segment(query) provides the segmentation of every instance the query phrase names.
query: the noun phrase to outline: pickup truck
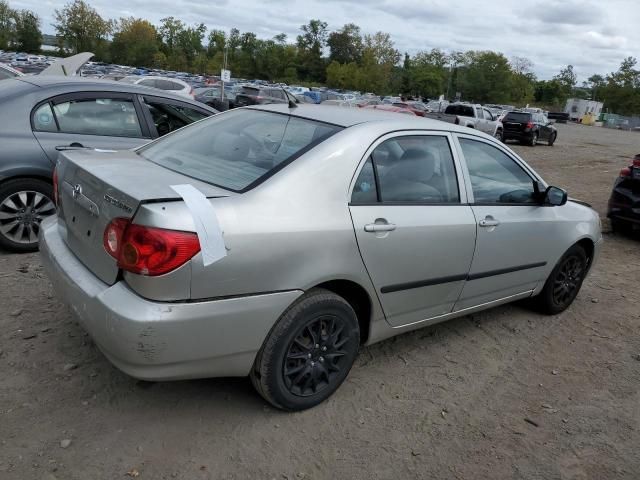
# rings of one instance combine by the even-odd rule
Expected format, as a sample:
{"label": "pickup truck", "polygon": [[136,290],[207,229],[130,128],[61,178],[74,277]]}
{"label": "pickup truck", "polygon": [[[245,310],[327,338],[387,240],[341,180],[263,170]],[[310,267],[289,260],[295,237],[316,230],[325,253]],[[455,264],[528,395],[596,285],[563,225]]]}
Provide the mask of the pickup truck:
{"label": "pickup truck", "polygon": [[503,132],[503,126],[501,122],[495,119],[492,113],[486,108],[480,105],[456,103],[448,105],[443,113],[425,113],[425,118],[430,118],[473,128],[481,131],[502,140]]}

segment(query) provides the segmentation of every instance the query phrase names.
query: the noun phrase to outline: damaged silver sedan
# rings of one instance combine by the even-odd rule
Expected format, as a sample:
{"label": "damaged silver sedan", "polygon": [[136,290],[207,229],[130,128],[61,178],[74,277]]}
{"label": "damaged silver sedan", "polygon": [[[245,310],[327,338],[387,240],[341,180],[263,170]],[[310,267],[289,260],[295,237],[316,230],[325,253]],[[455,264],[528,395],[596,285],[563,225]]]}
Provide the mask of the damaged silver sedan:
{"label": "damaged silver sedan", "polygon": [[260,395],[277,407],[293,411],[312,407],[330,396],[346,378],[360,347],[410,330],[508,302],[527,299],[545,313],[558,314],[571,305],[599,251],[601,239],[599,217],[590,207],[567,199],[565,191],[548,185],[512,151],[485,134],[445,123],[378,112],[315,106],[272,105],[234,110],[203,120],[131,152],[79,150],[61,152],[54,183],[58,214],[43,223],[40,237],[42,257],[54,286],[110,361],[128,375],[152,381],[221,376],[250,376]]}

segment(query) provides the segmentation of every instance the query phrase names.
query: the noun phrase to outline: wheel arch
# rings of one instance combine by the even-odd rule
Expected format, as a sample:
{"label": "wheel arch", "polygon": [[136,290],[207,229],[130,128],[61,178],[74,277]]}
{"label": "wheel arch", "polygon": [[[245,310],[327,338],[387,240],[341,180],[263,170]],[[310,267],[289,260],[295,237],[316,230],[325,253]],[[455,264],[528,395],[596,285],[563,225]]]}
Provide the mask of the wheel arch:
{"label": "wheel arch", "polygon": [[348,302],[355,311],[358,321],[360,332],[360,343],[364,344],[369,338],[373,305],[372,300],[366,289],[354,281],[342,279],[328,280],[313,287],[314,288],[321,288],[330,291],[343,298]]}

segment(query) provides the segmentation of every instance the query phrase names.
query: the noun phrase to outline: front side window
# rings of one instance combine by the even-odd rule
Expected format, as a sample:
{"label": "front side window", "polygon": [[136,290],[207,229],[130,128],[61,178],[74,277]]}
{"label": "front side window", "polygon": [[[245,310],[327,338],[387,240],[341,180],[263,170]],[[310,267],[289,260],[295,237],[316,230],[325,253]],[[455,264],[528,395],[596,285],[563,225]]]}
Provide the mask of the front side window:
{"label": "front side window", "polygon": [[133,101],[129,99],[103,98],[88,98],[63,102],[54,104],[53,110],[61,132],[68,133],[126,137],[142,137],[141,129],[135,109]]}
{"label": "front side window", "polygon": [[[458,203],[460,199],[454,163],[447,137],[438,136],[402,136],[387,140],[374,149],[370,158],[375,167],[377,195],[382,203],[430,203],[443,204]],[[354,199],[359,187],[363,195],[372,196],[368,187],[370,183],[369,171],[365,164],[354,189]],[[364,174],[364,184],[360,181]]]}
{"label": "front side window", "polygon": [[208,116],[194,109],[182,105],[167,103],[152,99],[145,98],[144,105],[148,108],[159,136],[163,136],[176,130]]}
{"label": "front side window", "polygon": [[532,179],[513,159],[497,148],[483,142],[461,138],[460,143],[470,176],[475,203],[536,203],[535,193]]}
{"label": "front side window", "polygon": [[251,110],[234,110],[213,117],[139,149],[137,153],[150,161],[182,174],[234,191],[245,191],[280,169],[306,151],[340,130],[338,126],[280,114]]}

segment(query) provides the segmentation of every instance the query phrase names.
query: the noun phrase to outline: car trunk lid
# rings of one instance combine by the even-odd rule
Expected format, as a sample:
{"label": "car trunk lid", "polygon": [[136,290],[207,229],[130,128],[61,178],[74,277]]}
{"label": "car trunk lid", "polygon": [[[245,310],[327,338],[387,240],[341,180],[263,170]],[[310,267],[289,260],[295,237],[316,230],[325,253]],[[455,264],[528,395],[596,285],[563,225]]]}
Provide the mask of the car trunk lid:
{"label": "car trunk lid", "polygon": [[105,283],[112,284],[117,280],[119,270],[116,261],[103,247],[103,234],[108,224],[116,217],[132,219],[141,203],[176,200],[181,202],[181,198],[170,186],[187,183],[193,185],[209,198],[229,196],[233,193],[172,171],[144,159],[132,151],[110,152],[87,150],[62,151],[58,163],[59,216],[63,224],[65,242],[83,264]]}

